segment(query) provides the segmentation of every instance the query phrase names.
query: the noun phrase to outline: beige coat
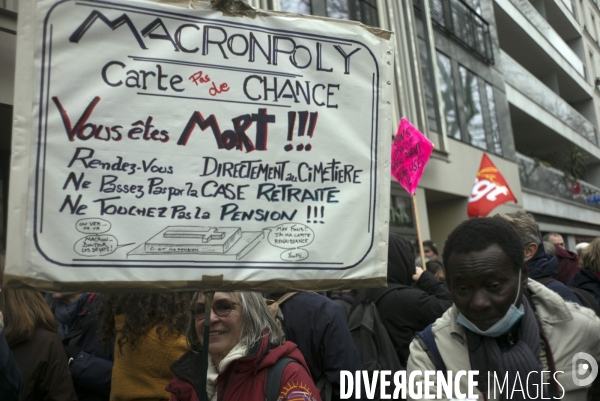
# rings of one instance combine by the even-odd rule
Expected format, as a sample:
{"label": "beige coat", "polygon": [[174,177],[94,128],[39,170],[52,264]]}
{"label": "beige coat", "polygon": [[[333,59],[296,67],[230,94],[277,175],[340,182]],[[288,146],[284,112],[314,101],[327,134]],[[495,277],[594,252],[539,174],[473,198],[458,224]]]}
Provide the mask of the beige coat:
{"label": "beige coat", "polygon": [[[568,401],[586,401],[587,387],[580,387],[574,384],[572,373],[572,359],[579,352],[585,352],[591,355],[596,361],[600,360],[600,321],[592,310],[580,306],[563,300],[559,295],[529,278],[528,284],[536,310],[536,314],[542,329],[548,339],[553,354],[557,372],[562,371],[564,373],[557,373],[556,377],[564,389],[565,394],[562,399]],[[456,322],[458,309],[454,306],[433,324],[433,333],[440,352],[448,371],[469,370],[470,366],[465,333],[463,327]],[[410,346],[410,355],[407,365],[407,378],[412,371],[435,370],[435,366],[418,341],[414,339]],[[467,377],[463,376],[460,382],[461,392],[467,394],[468,384]],[[490,400],[500,399],[499,394],[495,398],[493,393],[488,395]],[[430,394],[436,394],[437,389],[435,385],[430,389]],[[483,399],[480,392],[475,388],[475,394],[479,396],[479,400]],[[563,393],[559,386],[558,397]],[[544,397],[550,397],[545,390]],[[525,387],[525,378],[521,378]]]}

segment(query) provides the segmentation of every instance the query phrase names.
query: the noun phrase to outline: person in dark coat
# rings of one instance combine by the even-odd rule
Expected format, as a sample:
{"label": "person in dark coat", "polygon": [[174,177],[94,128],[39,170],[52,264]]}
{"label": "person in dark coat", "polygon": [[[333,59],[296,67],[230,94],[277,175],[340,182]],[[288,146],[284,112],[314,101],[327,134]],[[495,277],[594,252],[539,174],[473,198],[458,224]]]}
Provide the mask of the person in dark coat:
{"label": "person in dark coat", "polygon": [[600,306],[600,237],[598,237],[588,246],[582,256],[582,267],[578,274],[575,275],[567,285],[585,290],[591,293],[595,298]]}
{"label": "person in dark coat", "polygon": [[[387,284],[400,284],[404,287],[388,293],[381,298],[377,305],[380,316],[393,344],[401,364],[406,367],[409,354],[409,346],[416,332],[424,329],[430,324],[443,315],[446,310],[452,306],[452,297],[445,284],[440,281],[431,273],[415,266],[414,248],[410,242],[403,237],[395,233],[389,233]],[[417,287],[411,287],[414,281]],[[376,291],[384,291],[387,289],[379,289]],[[373,293],[372,298],[377,296]]]}
{"label": "person in dark coat", "polygon": [[342,308],[347,323],[348,323],[348,319],[351,308],[355,300],[357,293],[358,295],[358,290],[333,290],[329,296],[332,301]]}
{"label": "person in dark coat", "polygon": [[56,331],[56,327],[53,316],[40,293],[34,290],[3,289],[0,293],[0,309],[4,312],[5,334],[8,345],[21,372],[24,385],[24,390],[21,401],[38,401],[42,400],[65,401],[78,401],[69,372],[67,357]]}
{"label": "person in dark coat", "polygon": [[5,401],[17,401],[20,399],[23,392],[23,384],[20,370],[17,365],[11,352],[3,332],[3,317],[0,312],[0,393]]}
{"label": "person in dark coat", "polygon": [[[349,330],[345,313],[335,302],[325,296],[311,292],[301,292],[282,303],[280,309],[283,314],[283,327],[286,339],[294,342],[302,353],[315,383],[318,383],[324,377],[332,384],[332,401],[340,400],[340,371],[345,370],[353,372],[362,369],[362,365]],[[271,294],[272,299],[278,299],[285,294]]]}
{"label": "person in dark coat", "polygon": [[524,251],[524,257],[528,270],[528,277],[543,284],[548,288],[559,294],[563,299],[581,305],[583,304],[578,297],[562,282],[553,277],[559,273],[559,266],[558,259],[552,254],[546,253],[539,227],[533,216],[529,213],[523,212],[518,212],[514,213],[498,214],[492,218],[497,218],[508,222],[518,234],[521,240]]}
{"label": "person in dark coat", "polygon": [[106,345],[101,342],[99,329],[100,321],[97,314],[101,300],[99,294],[69,294],[56,293],[45,296],[55,317],[58,328],[58,333],[69,359],[70,371],[79,401],[109,401],[113,360],[114,338]]}

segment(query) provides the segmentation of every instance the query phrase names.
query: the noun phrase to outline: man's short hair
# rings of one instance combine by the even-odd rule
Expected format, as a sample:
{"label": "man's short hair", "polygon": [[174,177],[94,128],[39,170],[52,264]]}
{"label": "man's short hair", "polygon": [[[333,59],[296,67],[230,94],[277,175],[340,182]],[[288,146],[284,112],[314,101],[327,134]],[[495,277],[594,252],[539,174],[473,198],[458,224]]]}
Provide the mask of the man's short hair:
{"label": "man's short hair", "polygon": [[532,214],[522,211],[518,211],[520,212],[500,214],[493,216],[494,219],[501,219],[510,224],[519,235],[523,248],[529,244],[534,243],[539,246],[542,242],[542,237],[537,223]]}
{"label": "man's short hair", "polygon": [[544,243],[544,248],[547,254],[548,253],[556,256],[557,253],[555,244],[549,241],[544,240],[543,245]]}
{"label": "man's short hair", "polygon": [[543,236],[543,241],[550,241],[550,238],[553,237],[559,236],[562,237],[562,235],[558,233],[552,232],[550,233],[548,233]]}
{"label": "man's short hair", "polygon": [[447,275],[450,274],[451,267],[449,262],[452,255],[483,251],[495,244],[500,247],[513,267],[515,271],[519,271],[524,265],[524,248],[518,234],[507,222],[502,219],[488,218],[475,218],[465,221],[455,228],[449,236],[446,241],[443,253],[443,258]]}

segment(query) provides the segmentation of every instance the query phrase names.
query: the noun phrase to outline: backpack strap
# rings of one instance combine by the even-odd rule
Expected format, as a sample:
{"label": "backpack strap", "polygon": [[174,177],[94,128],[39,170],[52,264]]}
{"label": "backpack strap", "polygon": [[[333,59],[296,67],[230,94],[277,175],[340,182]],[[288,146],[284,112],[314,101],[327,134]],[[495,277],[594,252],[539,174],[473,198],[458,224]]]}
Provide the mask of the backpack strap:
{"label": "backpack strap", "polygon": [[567,286],[580,300],[583,306],[591,309],[595,312],[597,316],[600,316],[600,306],[592,293],[582,288],[575,287],[571,286]]}
{"label": "backpack strap", "polygon": [[550,283],[557,280],[553,279],[555,278],[549,277],[541,277],[543,278],[533,279],[536,281],[546,286]]}
{"label": "backpack strap", "polygon": [[447,370],[446,366],[440,353],[432,331],[432,324],[429,324],[423,331],[415,333],[425,351],[434,364],[437,370],[445,373]]}
{"label": "backpack strap", "polygon": [[279,397],[280,393],[281,383],[282,376],[287,365],[291,362],[295,362],[295,360],[291,358],[280,358],[274,365],[269,368],[267,375],[265,397],[266,395],[265,401],[277,401]]}
{"label": "backpack strap", "polygon": [[321,379],[315,384],[320,393],[322,389],[325,388],[325,398],[322,398],[322,401],[331,401],[332,399],[332,392],[333,388],[332,384],[328,381],[324,373]]}
{"label": "backpack strap", "polygon": [[280,305],[294,296],[300,292],[289,292],[284,295],[275,302],[279,303],[277,304]]}

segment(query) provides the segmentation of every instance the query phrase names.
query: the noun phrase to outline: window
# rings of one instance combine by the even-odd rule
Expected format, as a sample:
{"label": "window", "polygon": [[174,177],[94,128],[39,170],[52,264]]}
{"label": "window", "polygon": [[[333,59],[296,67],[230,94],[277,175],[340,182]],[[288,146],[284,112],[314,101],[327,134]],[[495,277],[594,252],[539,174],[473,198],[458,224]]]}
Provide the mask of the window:
{"label": "window", "polygon": [[465,3],[468,4],[471,8],[477,12],[477,14],[481,16],[481,11],[480,0],[465,0]]}
{"label": "window", "polygon": [[598,76],[594,57],[594,53],[592,50],[588,50],[589,55],[590,69],[590,80],[593,86],[594,84],[595,86],[595,80]]}
{"label": "window", "polygon": [[311,0],[281,0],[281,10],[283,11],[302,14],[312,14],[311,5]]}
{"label": "window", "polygon": [[496,105],[494,95],[494,90],[492,85],[486,83],[485,86],[486,94],[486,98],[488,106],[489,132],[491,137],[492,147],[493,152],[499,155],[503,155],[500,139],[499,125],[497,117]]}
{"label": "window", "polygon": [[430,130],[436,132],[440,132],[437,119],[438,117],[438,113],[435,106],[436,103],[434,97],[435,95],[433,81],[434,83],[429,64],[429,54],[427,50],[427,46],[425,40],[419,37],[419,49],[421,69],[424,83],[425,97],[426,101],[428,124]]}
{"label": "window", "polygon": [[594,38],[597,43],[599,39],[598,37],[598,33],[596,25],[596,20],[594,14],[592,14],[591,17],[591,23],[594,34]]}
{"label": "window", "polygon": [[465,116],[466,124],[466,132],[468,136],[468,142],[472,145],[483,149],[487,149],[480,92],[479,87],[478,77],[463,66],[459,66],[459,71],[461,83],[461,97],[463,112]]}
{"label": "window", "polygon": [[438,78],[442,101],[448,136],[461,141],[461,131],[457,113],[457,108],[455,92],[455,85],[452,72],[452,60],[440,52],[437,52],[438,72]]}
{"label": "window", "polygon": [[356,20],[368,25],[375,26],[379,26],[376,0],[280,0],[281,8],[282,11],[331,17],[334,18]]}

